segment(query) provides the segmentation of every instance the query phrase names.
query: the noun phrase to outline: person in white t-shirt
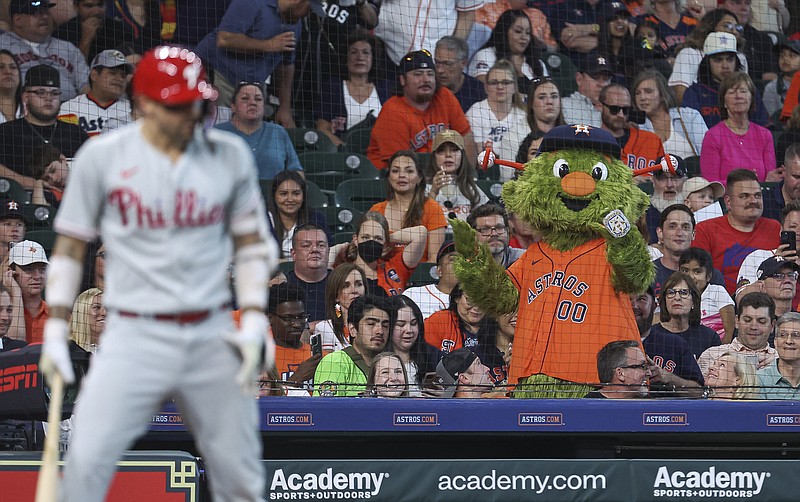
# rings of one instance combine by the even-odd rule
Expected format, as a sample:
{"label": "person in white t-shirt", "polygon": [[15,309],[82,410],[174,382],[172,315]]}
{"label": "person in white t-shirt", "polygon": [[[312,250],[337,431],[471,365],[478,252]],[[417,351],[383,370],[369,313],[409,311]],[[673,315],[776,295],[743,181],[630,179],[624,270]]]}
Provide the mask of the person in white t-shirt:
{"label": "person in white t-shirt", "polygon": [[[470,108],[466,115],[473,133],[478,152],[483,150],[490,141],[495,155],[501,159],[512,160],[516,158],[520,143],[530,130],[527,120],[525,108],[518,93],[516,73],[512,64],[505,60],[500,60],[489,70],[485,84],[488,99],[477,103]],[[501,181],[513,179],[515,169],[500,165]]]}
{"label": "person in white t-shirt", "polygon": [[730,343],[733,338],[735,323],[734,301],[723,286],[710,283],[714,271],[712,258],[708,252],[699,248],[690,248],[681,255],[679,262],[680,271],[689,275],[694,281],[701,294],[700,315],[701,324],[714,330],[720,335],[722,343]]}

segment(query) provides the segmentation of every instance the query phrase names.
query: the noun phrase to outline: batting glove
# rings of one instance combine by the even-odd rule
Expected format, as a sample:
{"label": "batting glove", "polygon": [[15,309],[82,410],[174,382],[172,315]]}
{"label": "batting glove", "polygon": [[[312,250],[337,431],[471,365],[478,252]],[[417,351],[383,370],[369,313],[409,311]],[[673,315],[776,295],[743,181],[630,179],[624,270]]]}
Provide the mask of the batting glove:
{"label": "batting glove", "polygon": [[240,369],[236,377],[236,381],[245,392],[254,393],[256,389],[256,380],[262,361],[266,367],[273,367],[275,357],[275,344],[268,332],[269,323],[265,314],[254,310],[248,310],[242,313],[238,332],[230,340],[240,352],[242,359]]}
{"label": "batting glove", "polygon": [[42,348],[42,352],[39,364],[39,370],[44,374],[48,381],[52,381],[56,373],[61,375],[65,383],[69,384],[75,382],[75,376],[68,348],[68,338],[69,328],[66,320],[58,318],[50,318],[45,322],[44,333],[44,342]]}

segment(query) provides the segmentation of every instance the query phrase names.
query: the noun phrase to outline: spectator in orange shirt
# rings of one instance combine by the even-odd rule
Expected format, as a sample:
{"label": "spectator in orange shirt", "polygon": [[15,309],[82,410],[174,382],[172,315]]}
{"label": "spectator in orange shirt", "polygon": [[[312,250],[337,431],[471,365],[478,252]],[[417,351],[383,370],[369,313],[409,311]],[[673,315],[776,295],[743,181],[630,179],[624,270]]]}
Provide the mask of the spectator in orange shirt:
{"label": "spectator in orange shirt", "polygon": [[388,162],[389,168],[386,174],[388,186],[388,200],[373,205],[370,210],[383,214],[388,221],[389,231],[393,233],[403,229],[407,229],[421,225],[427,229],[427,239],[426,250],[421,261],[430,262],[434,260],[439,249],[444,241],[447,224],[440,205],[434,200],[426,196],[426,180],[417,156],[414,152],[407,150],[401,150],[392,155]]}
{"label": "spectator in orange shirt", "polygon": [[14,282],[11,286],[11,295],[14,306],[23,308],[25,323],[25,340],[29,343],[42,342],[45,321],[48,317],[48,310],[47,305],[42,296],[45,284],[46,269],[49,262],[43,248],[39,243],[29,240],[25,240],[13,245],[9,255],[9,266],[12,271]]}
{"label": "spectator in orange shirt", "polygon": [[463,137],[468,158],[476,158],[476,151],[468,120],[458,100],[448,88],[437,86],[434,62],[430,52],[425,49],[408,53],[401,59],[398,80],[400,93],[386,101],[383,106],[371,133],[371,139],[367,152],[367,158],[379,169],[386,169],[388,159],[397,151],[405,149],[426,153],[431,151],[431,145],[437,133],[447,129],[457,130]]}
{"label": "spectator in orange shirt", "polygon": [[479,307],[473,305],[460,286],[456,285],[450,293],[450,304],[448,309],[435,312],[424,323],[424,335],[427,343],[443,353],[449,353],[457,349],[465,347],[475,351],[479,345],[490,345],[494,348],[494,338],[497,328],[495,321],[489,319]]}
{"label": "spectator in orange shirt", "polygon": [[659,158],[664,156],[664,150],[660,139],[656,134],[630,126],[628,119],[631,108],[631,98],[629,90],[620,84],[609,84],[601,90],[599,101],[602,106],[601,116],[602,128],[610,132],[617,140],[622,148],[621,160],[633,170],[648,167],[656,164]]}

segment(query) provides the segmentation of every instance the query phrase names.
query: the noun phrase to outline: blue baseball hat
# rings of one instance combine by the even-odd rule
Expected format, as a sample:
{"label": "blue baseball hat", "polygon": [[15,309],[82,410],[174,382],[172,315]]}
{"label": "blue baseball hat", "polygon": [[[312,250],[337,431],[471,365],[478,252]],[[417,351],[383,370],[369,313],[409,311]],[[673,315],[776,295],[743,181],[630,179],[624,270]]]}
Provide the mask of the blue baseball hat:
{"label": "blue baseball hat", "polygon": [[539,153],[551,152],[568,149],[580,149],[591,150],[606,154],[618,159],[621,155],[620,145],[611,133],[603,129],[582,124],[557,126],[546,133],[539,148]]}

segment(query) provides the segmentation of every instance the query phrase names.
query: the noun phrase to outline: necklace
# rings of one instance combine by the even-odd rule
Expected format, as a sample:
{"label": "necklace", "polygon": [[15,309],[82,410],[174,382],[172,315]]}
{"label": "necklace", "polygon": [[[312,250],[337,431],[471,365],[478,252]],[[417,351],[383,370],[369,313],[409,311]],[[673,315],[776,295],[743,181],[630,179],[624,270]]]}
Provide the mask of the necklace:
{"label": "necklace", "polygon": [[[33,125],[28,122],[30,129],[46,144],[50,144],[53,138],[58,126],[58,122],[55,123],[51,132],[49,138],[45,139],[45,137],[38,131],[36,127],[39,127]],[[45,127],[50,127],[48,126],[42,126]]]}

